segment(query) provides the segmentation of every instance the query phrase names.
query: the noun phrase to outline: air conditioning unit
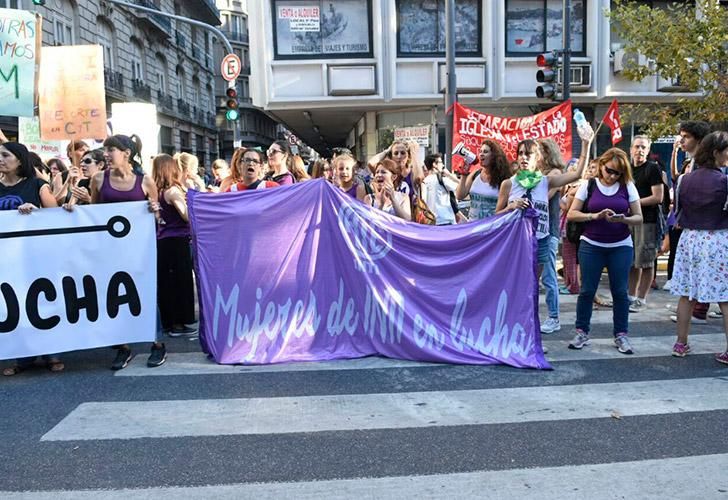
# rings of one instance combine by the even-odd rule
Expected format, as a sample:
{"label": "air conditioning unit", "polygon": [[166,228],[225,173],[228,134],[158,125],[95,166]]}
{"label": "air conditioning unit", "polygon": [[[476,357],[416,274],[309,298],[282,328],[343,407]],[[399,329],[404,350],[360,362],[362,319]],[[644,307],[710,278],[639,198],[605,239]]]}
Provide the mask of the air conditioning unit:
{"label": "air conditioning unit", "polygon": [[[570,80],[570,90],[573,92],[587,92],[591,90],[591,64],[572,64],[570,68],[571,77]],[[563,68],[559,66],[557,80],[560,85],[563,81]]]}
{"label": "air conditioning unit", "polygon": [[646,56],[637,52],[628,52],[622,49],[621,49],[614,52],[613,71],[616,75],[625,69],[632,68],[639,66],[647,66],[648,61]]}
{"label": "air conditioning unit", "polygon": [[658,75],[657,84],[657,90],[661,92],[686,92],[689,90],[686,86],[682,84],[679,78],[664,78]]}

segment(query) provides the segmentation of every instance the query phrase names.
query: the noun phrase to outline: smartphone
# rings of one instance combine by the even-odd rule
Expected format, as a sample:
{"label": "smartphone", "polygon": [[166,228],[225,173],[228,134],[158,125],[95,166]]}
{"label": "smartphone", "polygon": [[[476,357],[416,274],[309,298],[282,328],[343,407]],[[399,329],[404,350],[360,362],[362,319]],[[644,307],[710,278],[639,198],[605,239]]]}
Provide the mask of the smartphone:
{"label": "smartphone", "polygon": [[625,217],[625,215],[623,214],[615,214],[610,218],[615,219],[624,219]]}

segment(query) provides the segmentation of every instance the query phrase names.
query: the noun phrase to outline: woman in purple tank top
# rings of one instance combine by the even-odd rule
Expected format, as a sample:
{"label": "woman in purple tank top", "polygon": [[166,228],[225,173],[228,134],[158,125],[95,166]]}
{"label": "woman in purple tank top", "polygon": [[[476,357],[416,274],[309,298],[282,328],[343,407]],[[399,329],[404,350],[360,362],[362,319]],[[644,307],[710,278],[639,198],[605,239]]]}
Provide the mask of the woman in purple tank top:
{"label": "woman in purple tank top", "polygon": [[366,195],[366,189],[363,182],[358,182],[354,174],[354,168],[356,161],[350,154],[342,154],[335,157],[332,161],[332,166],[334,173],[335,184],[343,191],[351,197],[362,201]]}
{"label": "woman in purple tank top", "polygon": [[629,312],[628,279],[633,257],[633,245],[629,227],[642,224],[642,215],[639,195],[632,179],[630,162],[626,154],[618,148],[611,148],[599,158],[597,176],[579,186],[567,216],[568,221],[585,223],[579,246],[578,257],[582,279],[580,292],[577,300],[576,333],[568,348],[580,349],[588,344],[593,302],[603,269],[607,267],[613,303],[613,331],[615,347],[623,354],[633,354],[628,337],[628,316]]}
{"label": "woman in purple tank top", "polygon": [[192,335],[198,331],[185,325],[194,323],[194,298],[192,264],[190,245],[190,231],[183,174],[174,159],[170,155],[162,154],[155,157],[153,163],[153,176],[160,195],[161,217],[166,223],[157,227],[157,294],[162,330],[173,337]]}
{"label": "woman in purple tank top", "polygon": [[[141,167],[141,142],[138,136],[113,135],[107,138],[104,142],[107,169],[94,175],[90,183],[92,203],[110,203],[149,200],[149,210],[157,215],[160,209],[157,188],[152,178],[144,173]],[[112,370],[120,370],[127,366],[132,357],[132,352],[128,345],[115,346],[117,354],[115,359],[111,366]],[[153,367],[163,364],[166,359],[166,350],[163,343],[155,342],[152,346],[147,365]]]}

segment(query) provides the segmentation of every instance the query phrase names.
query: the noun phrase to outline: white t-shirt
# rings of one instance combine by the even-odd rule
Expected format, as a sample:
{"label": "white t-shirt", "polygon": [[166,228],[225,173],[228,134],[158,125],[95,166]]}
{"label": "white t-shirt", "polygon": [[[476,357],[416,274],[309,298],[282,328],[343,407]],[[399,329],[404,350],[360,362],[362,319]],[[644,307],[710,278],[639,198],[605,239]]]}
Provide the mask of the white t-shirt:
{"label": "white t-shirt", "polygon": [[[585,241],[595,246],[606,248],[610,248],[622,246],[634,246],[630,235],[623,240],[616,242],[609,243],[597,242],[582,235],[580,239]],[[605,196],[613,196],[619,191],[620,183],[616,182],[610,186],[604,185],[598,177],[596,180],[596,188]],[[628,196],[628,200],[630,204],[640,200],[639,195],[633,181],[626,184]],[[575,198],[583,202],[586,200],[588,192],[588,180],[583,180],[580,185],[575,194]]]}
{"label": "white t-shirt", "polygon": [[450,224],[455,224],[455,215],[452,209],[449,192],[455,192],[457,188],[457,183],[448,177],[443,176],[444,188],[439,182],[435,174],[430,174],[423,180],[423,191],[422,196],[428,207],[435,215],[437,225]]}
{"label": "white t-shirt", "polygon": [[499,191],[499,189],[492,186],[481,179],[481,174],[477,174],[471,186],[470,193],[470,202],[469,219],[473,220],[486,218],[495,214]]}
{"label": "white t-shirt", "polygon": [[[533,208],[538,212],[539,219],[536,232],[536,236],[538,240],[548,237],[550,235],[549,228],[548,176],[543,176],[540,182],[531,191],[531,199]],[[516,176],[512,176],[510,180],[512,183],[508,201],[526,197],[527,190],[516,181]]]}

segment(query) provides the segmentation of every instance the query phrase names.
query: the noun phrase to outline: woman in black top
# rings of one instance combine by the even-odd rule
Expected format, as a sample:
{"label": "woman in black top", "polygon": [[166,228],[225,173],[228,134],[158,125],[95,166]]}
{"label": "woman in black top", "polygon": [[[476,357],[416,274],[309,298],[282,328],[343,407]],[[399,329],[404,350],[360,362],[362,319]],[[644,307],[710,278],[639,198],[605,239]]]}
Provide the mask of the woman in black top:
{"label": "woman in black top", "polygon": [[[56,201],[47,182],[36,177],[36,173],[31,163],[28,150],[24,145],[14,142],[6,142],[0,146],[0,210],[17,210],[22,214],[29,214],[38,208],[57,207]],[[14,375],[34,364],[35,357],[17,359],[16,365],[3,369],[3,375],[8,376]],[[64,370],[64,365],[56,355],[45,355],[43,357],[51,371],[58,372]]]}

